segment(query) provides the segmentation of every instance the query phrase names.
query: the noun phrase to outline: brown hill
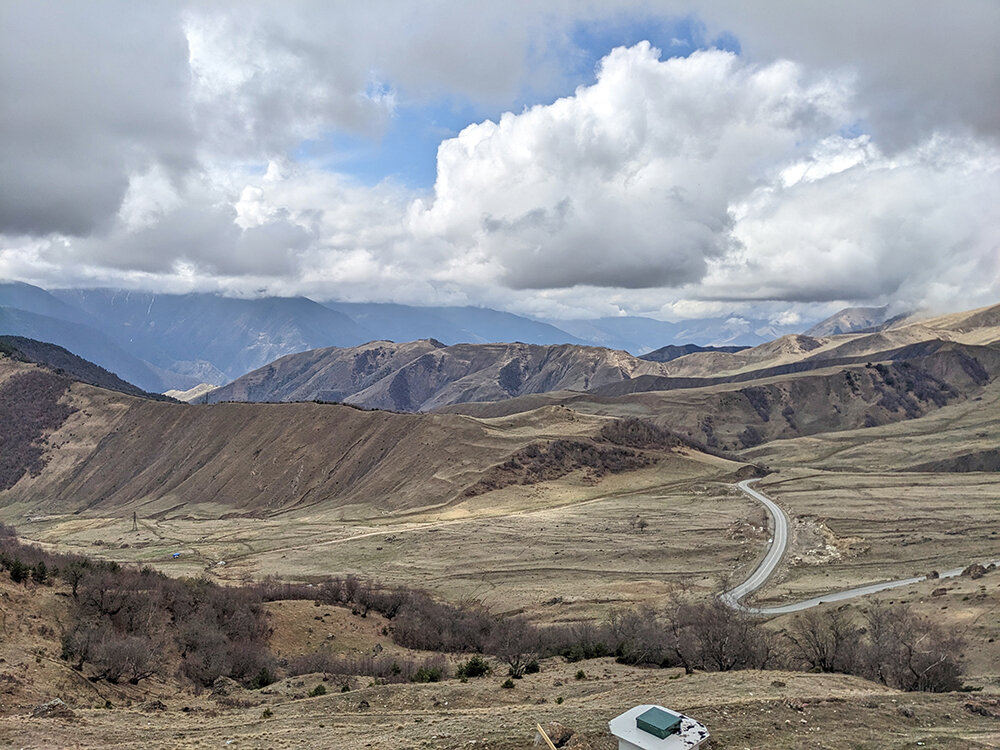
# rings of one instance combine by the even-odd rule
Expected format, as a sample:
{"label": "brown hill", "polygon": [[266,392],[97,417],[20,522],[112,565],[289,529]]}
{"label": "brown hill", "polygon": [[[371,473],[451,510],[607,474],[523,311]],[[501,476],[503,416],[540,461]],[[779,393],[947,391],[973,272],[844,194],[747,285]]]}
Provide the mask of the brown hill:
{"label": "brown hill", "polygon": [[215,518],[235,514],[263,517],[305,509],[341,517],[369,517],[449,504],[517,451],[566,438],[584,447],[576,459],[561,464],[562,474],[584,468],[600,472],[638,468],[651,462],[644,457],[618,464],[616,448],[595,446],[605,419],[583,417],[568,410],[548,410],[542,415],[487,422],[456,415],[399,414],[332,404],[223,404],[195,406],[134,398],[74,382],[25,364],[0,358],[0,387],[10,390],[30,378],[33,391],[45,398],[6,399],[1,440],[21,447],[4,455],[18,460],[0,497],[7,518],[48,513],[129,514],[136,509],[145,517]]}
{"label": "brown hill", "polygon": [[879,425],[923,416],[945,405],[974,397],[1000,374],[1000,349],[931,341],[894,351],[885,361],[869,361],[867,356],[830,361],[805,360],[719,378],[683,378],[644,376],[598,388],[585,394],[560,392],[527,396],[496,403],[455,405],[441,410],[483,417],[509,415],[548,404],[562,404],[577,411],[603,415],[637,415],[656,422],[697,443],[725,450],[736,450],[774,440]]}
{"label": "brown hill", "polygon": [[1000,303],[972,310],[931,317],[924,314],[915,314],[894,322],[889,328],[895,330],[919,326],[936,332],[954,340],[974,344],[988,344],[1000,341]]}
{"label": "brown hill", "polygon": [[333,401],[396,411],[428,411],[460,403],[491,402],[556,391],[593,391],[601,395],[616,395],[647,390],[699,387],[731,381],[741,382],[841,365],[893,361],[926,355],[919,345],[939,346],[946,342],[980,346],[1000,339],[1000,306],[971,312],[893,325],[891,329],[818,338],[802,334],[787,335],[756,347],[734,351],[704,350],[683,354],[685,347],[675,347],[655,357],[636,358],[624,352],[576,345],[544,346],[521,344],[461,344],[448,347],[432,339],[399,344],[379,340],[359,347],[321,349],[286,356],[202,397],[201,402],[244,401],[268,402]]}
{"label": "brown hill", "polygon": [[642,355],[638,358],[655,362],[668,362],[696,352],[717,352],[730,353],[742,351],[750,347],[744,346],[703,346],[692,344],[668,345]]}
{"label": "brown hill", "polygon": [[322,349],[287,356],[205,396],[205,402],[240,401],[338,401],[368,407],[400,411],[426,411],[451,403],[500,400],[527,394],[567,389],[585,390],[641,374],[664,372],[661,363],[644,361],[620,351],[572,345],[542,346],[523,344],[462,344],[446,347],[432,339],[408,343],[374,342],[359,347]]}
{"label": "brown hill", "polygon": [[131,395],[160,400],[169,400],[168,396],[146,392],[105,369],[76,355],[61,346],[18,336],[0,336],[0,355],[24,362],[32,362],[56,373],[81,382]]}
{"label": "brown hill", "polygon": [[251,372],[197,400],[200,403],[219,403],[225,401],[273,402],[316,401],[340,402],[356,392],[366,389],[419,357],[444,347],[440,343],[432,339],[399,344],[386,341],[376,341],[352,348],[327,347],[284,356],[265,366]]}

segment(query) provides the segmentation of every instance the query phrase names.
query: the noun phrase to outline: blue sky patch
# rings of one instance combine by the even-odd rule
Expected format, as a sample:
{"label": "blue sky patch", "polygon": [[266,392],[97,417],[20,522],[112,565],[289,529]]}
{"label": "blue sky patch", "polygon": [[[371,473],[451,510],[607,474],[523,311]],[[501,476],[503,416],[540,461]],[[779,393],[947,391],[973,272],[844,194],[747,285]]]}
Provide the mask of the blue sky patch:
{"label": "blue sky patch", "polygon": [[405,91],[396,93],[401,98],[385,131],[380,134],[362,134],[334,131],[319,139],[304,143],[291,155],[298,160],[309,161],[322,168],[347,175],[364,185],[374,185],[388,177],[411,189],[431,189],[436,177],[436,156],[438,147],[443,140],[456,136],[467,125],[489,119],[496,121],[504,111],[520,112],[528,107],[572,94],[578,86],[595,82],[597,63],[615,47],[632,46],[644,40],[661,50],[661,58],[685,57],[700,49],[715,48],[740,53],[740,44],[736,37],[726,32],[709,40],[705,25],[694,16],[667,19],[627,14],[616,18],[575,24],[569,35],[571,52],[560,62],[565,72],[565,89],[543,97],[528,89],[503,106],[488,107],[456,95],[429,102],[407,102]]}

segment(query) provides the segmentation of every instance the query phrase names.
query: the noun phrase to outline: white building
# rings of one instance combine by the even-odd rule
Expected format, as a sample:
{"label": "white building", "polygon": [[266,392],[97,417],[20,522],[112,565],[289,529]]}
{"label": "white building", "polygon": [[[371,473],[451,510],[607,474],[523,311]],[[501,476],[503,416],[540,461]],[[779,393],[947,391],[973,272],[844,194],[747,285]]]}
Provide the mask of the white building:
{"label": "white building", "polygon": [[710,737],[705,726],[691,718],[660,706],[647,704],[638,706],[613,719],[609,723],[610,732],[618,739],[618,750],[688,750],[698,747]]}

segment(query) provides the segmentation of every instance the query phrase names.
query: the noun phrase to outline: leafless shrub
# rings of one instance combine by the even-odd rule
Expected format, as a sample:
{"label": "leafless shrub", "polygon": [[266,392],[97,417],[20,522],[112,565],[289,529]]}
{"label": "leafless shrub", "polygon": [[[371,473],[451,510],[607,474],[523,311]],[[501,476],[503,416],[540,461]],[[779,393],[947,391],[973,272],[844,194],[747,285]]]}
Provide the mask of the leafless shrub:
{"label": "leafless shrub", "polygon": [[859,650],[861,635],[860,629],[855,625],[848,609],[833,609],[822,612],[813,608],[798,616],[786,634],[793,647],[793,651],[799,656],[806,667],[813,670],[824,672],[859,673]]}
{"label": "leafless shrub", "polygon": [[961,638],[926,620],[918,617],[908,606],[898,605],[891,607],[875,602],[866,613],[866,636],[862,651],[862,670],[871,678],[891,687],[909,691],[943,692],[960,688],[963,671],[959,656],[964,645]]}
{"label": "leafless shrub", "polygon": [[648,421],[633,417],[611,421],[604,425],[600,430],[599,437],[603,440],[613,444],[629,448],[644,449],[668,449],[682,445],[686,442],[675,434]]}
{"label": "leafless shrub", "polygon": [[586,469],[591,478],[643,468],[655,463],[655,459],[643,453],[617,446],[611,447],[584,441],[559,439],[547,444],[533,443],[516,452],[505,462],[487,471],[480,480],[465,491],[466,496],[473,496],[515,484],[532,484],[557,479],[579,469]]}
{"label": "leafless shrub", "polygon": [[107,630],[92,654],[91,661],[102,677],[113,683],[124,679],[134,684],[157,673],[163,662],[164,644],[155,642],[149,638],[135,635],[123,636]]}
{"label": "leafless shrub", "polygon": [[319,673],[342,674],[338,660],[331,653],[324,651],[315,651],[295,657],[288,662],[287,670],[289,675],[294,676],[305,674]]}
{"label": "leafless shrub", "polygon": [[539,641],[537,630],[524,619],[513,617],[508,617],[501,620],[494,626],[485,646],[487,652],[494,655],[508,666],[509,675],[516,679],[522,678],[529,664],[538,659]]}
{"label": "leafless shrub", "polygon": [[776,666],[779,660],[779,649],[777,637],[772,632],[765,629],[759,621],[746,614],[730,608],[716,600],[708,604],[689,605],[689,609],[681,615],[690,631],[690,643],[694,646],[693,660],[702,668],[714,671],[728,671],[736,669],[764,669]]}

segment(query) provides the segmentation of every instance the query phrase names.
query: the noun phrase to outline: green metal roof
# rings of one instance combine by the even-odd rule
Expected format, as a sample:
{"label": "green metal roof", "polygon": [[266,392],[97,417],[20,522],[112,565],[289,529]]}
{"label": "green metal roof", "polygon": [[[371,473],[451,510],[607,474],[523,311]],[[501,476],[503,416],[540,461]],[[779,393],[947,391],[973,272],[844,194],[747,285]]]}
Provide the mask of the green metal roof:
{"label": "green metal roof", "polygon": [[680,730],[681,716],[656,707],[652,707],[637,717],[636,722],[638,728],[659,738],[663,739]]}

